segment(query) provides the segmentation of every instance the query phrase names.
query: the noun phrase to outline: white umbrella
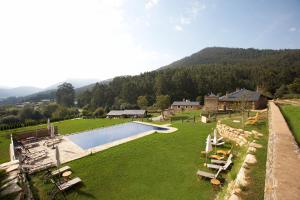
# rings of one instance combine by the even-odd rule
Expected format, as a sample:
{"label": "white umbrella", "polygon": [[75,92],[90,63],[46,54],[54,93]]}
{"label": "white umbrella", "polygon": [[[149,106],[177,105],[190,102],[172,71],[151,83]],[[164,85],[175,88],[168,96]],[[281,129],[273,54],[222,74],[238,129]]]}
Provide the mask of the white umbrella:
{"label": "white umbrella", "polygon": [[50,137],[53,138],[55,137],[55,132],[54,134],[55,130],[53,125],[51,125],[51,126],[50,130],[51,128],[50,133]]}
{"label": "white umbrella", "polygon": [[206,140],[206,145],[205,152],[208,153],[212,150],[211,137],[211,135],[209,134]]}
{"label": "white umbrella", "polygon": [[55,149],[56,163],[56,164],[59,169],[60,163],[61,165],[60,160],[60,156],[58,147],[57,145]]}
{"label": "white umbrella", "polygon": [[213,144],[217,144],[217,133],[216,129],[214,129],[214,133]]}
{"label": "white umbrella", "polygon": [[48,117],[47,124],[47,128],[49,131],[51,127],[50,123],[50,119]]}
{"label": "white umbrella", "polygon": [[214,134],[213,143],[215,146],[215,153],[216,151],[216,146],[218,142],[217,139],[217,131],[218,130],[214,129]]}
{"label": "white umbrella", "polygon": [[206,154],[206,161],[204,165],[206,165],[207,161],[207,157],[208,153],[212,150],[211,137],[211,135],[209,134],[206,140],[206,146],[205,150]]}

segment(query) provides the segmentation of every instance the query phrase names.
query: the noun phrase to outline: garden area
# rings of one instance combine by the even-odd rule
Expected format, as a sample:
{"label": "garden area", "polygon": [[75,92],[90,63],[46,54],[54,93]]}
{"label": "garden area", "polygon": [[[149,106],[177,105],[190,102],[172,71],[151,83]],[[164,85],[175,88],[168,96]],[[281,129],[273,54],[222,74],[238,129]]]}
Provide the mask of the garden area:
{"label": "garden area", "polygon": [[[156,133],[85,157],[65,164],[71,167],[73,177],[80,177],[83,183],[75,187],[67,192],[67,199],[214,199],[218,193],[222,196],[229,182],[235,179],[246,154],[246,149],[233,145],[230,141],[226,141],[226,145],[217,149],[231,149],[234,156],[232,169],[227,172],[222,172],[220,178],[223,184],[217,191],[212,186],[209,180],[202,179],[196,176],[197,169],[214,173],[216,172],[204,166],[206,157],[201,153],[205,148],[205,143],[207,135],[212,132],[216,126],[216,122],[206,124],[200,123],[199,111],[192,112],[184,112],[176,114],[170,121],[164,123],[172,123],[172,126],[178,128],[178,131],[168,134],[162,134]],[[251,179],[249,187],[245,188],[241,193],[244,199],[263,199],[264,190],[265,167],[267,143],[267,120],[263,119],[258,124],[246,126],[246,130],[257,130],[265,135],[257,142],[263,145],[263,148],[258,150],[256,154],[258,163],[251,167]],[[78,119],[74,120],[67,120],[55,123],[59,130],[59,134],[66,134],[125,122],[132,119]],[[50,182],[45,183],[42,179],[44,172],[42,172],[30,177],[30,182],[32,186],[35,196],[41,199],[49,199],[48,193],[54,185]],[[5,159],[1,158],[1,162],[7,161],[8,157],[7,152],[9,140],[4,136],[12,132],[20,131],[20,129],[11,131],[1,132],[1,152],[5,153],[0,155],[6,155]],[[238,114],[234,114],[229,117],[229,115],[223,115],[218,118],[222,123],[241,128],[241,124],[237,123],[232,123],[233,120],[241,118]],[[45,125],[40,126],[28,127],[21,129],[33,129],[45,126]],[[63,196],[58,194],[57,199],[63,198]],[[3,145],[7,141],[7,146]],[[161,124],[164,122],[156,122]]]}

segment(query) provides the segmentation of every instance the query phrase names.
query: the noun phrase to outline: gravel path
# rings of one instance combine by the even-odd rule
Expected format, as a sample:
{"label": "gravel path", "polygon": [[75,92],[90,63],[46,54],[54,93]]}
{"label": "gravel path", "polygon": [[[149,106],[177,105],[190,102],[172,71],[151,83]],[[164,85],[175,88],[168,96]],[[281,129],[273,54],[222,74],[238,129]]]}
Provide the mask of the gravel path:
{"label": "gravel path", "polygon": [[275,104],[276,103],[270,101],[269,106],[269,132],[270,130],[269,139],[268,149],[267,166],[266,176],[265,191],[265,200],[282,200],[280,199],[289,200],[293,200],[300,199],[300,151],[290,130],[284,118],[279,109]]}

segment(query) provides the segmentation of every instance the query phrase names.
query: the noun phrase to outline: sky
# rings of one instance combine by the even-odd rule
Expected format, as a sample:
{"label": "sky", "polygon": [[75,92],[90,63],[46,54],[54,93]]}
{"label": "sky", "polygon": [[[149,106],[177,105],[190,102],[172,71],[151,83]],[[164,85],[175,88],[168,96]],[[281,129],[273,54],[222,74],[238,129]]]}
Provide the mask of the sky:
{"label": "sky", "polygon": [[34,86],[42,88],[61,81],[72,78],[104,80],[122,75],[135,75],[147,71],[153,70],[196,52],[204,48],[213,46],[270,49],[300,48],[300,0],[294,0],[163,0],[53,0],[49,1],[41,0],[0,0],[0,86],[16,87],[21,86]]}

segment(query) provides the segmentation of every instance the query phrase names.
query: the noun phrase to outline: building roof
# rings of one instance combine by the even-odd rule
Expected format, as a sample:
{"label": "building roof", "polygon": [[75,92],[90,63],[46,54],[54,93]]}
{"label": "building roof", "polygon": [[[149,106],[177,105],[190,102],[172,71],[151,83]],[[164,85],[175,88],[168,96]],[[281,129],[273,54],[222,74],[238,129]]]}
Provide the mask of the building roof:
{"label": "building roof", "polygon": [[187,101],[174,101],[172,105],[173,106],[198,106],[201,104],[199,102]]}
{"label": "building roof", "polygon": [[144,110],[112,110],[106,115],[112,116],[116,116],[129,115],[143,115],[147,112]]}
{"label": "building roof", "polygon": [[242,101],[240,100],[249,101],[258,101],[261,95],[259,92],[247,90],[248,89],[240,89],[242,90],[238,90],[229,94],[224,95],[219,98],[220,101]]}

